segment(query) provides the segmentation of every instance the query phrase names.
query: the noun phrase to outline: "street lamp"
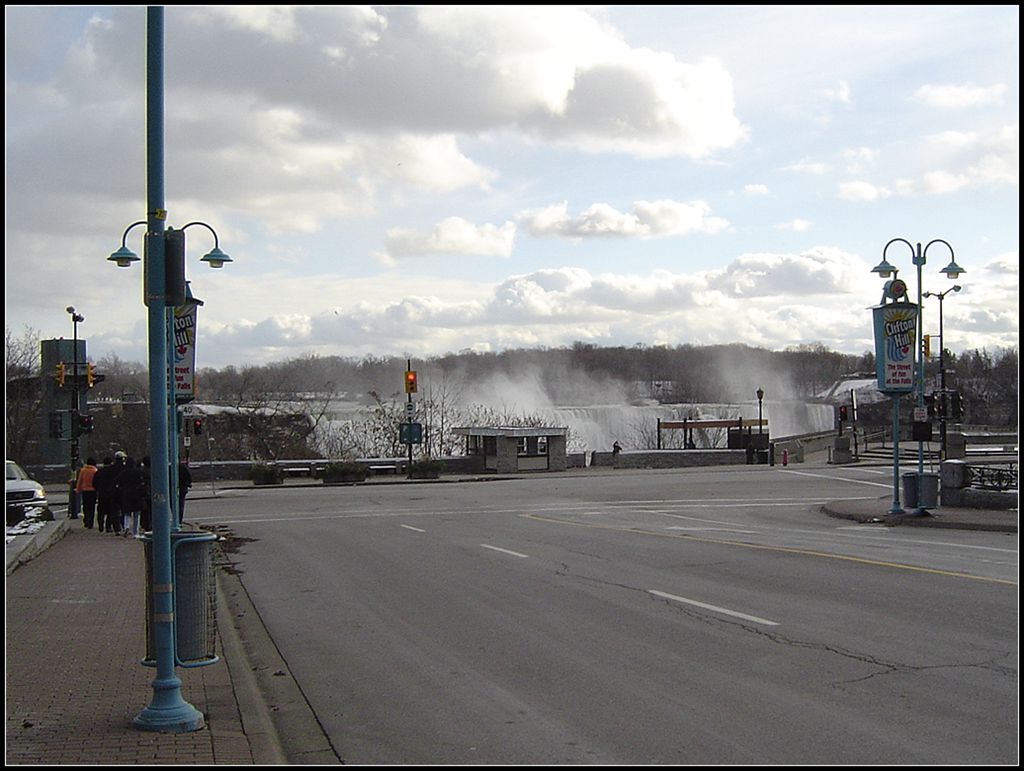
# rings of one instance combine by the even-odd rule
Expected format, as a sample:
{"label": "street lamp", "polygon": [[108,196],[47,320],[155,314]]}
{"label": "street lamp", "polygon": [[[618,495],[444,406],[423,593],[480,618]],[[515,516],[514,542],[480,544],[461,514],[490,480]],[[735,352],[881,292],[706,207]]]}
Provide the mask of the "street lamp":
{"label": "street lamp", "polygon": [[[918,416],[924,409],[924,384],[923,325],[920,310],[923,295],[922,286],[922,271],[929,248],[937,243],[943,244],[950,252],[950,263],[940,271],[953,281],[966,271],[956,263],[952,247],[944,239],[934,239],[923,247],[918,242],[916,246],[903,238],[893,238],[883,248],[882,261],[871,270],[882,278],[888,278],[899,271],[885,259],[888,248],[896,242],[902,242],[910,248],[913,262],[917,269],[917,286],[918,306],[915,348],[915,360],[917,364],[916,404]],[[924,439],[918,438],[918,478],[916,507],[914,513],[919,516],[926,514],[922,506],[922,496],[924,465]],[[898,459],[894,444],[894,500],[895,489],[898,484]],[[894,430],[898,430],[898,412],[894,396]]]}
{"label": "street lamp", "polygon": [[[171,508],[169,456],[176,455],[177,447],[170,448],[168,423],[170,407],[168,380],[168,331],[174,324],[167,319],[175,307],[184,303],[187,294],[184,273],[184,230],[165,229],[166,212],[164,196],[164,8],[158,5],[146,8],[146,204],[147,220],[132,223],[122,234],[121,247],[108,258],[120,266],[128,266],[139,259],[126,245],[127,234],[137,226],[146,225],[144,257],[144,302],[147,307],[152,515],[152,556],[149,582],[151,633],[156,670],[151,703],[132,722],[138,729],[179,733],[200,730],[205,724],[202,713],[181,697],[181,681],[176,674],[176,606],[171,526],[178,516]],[[219,249],[214,232],[215,248],[204,260],[217,268],[229,260]]]}
{"label": "street lamp", "polygon": [[961,285],[954,285],[942,293],[924,292],[922,297],[938,297],[939,303],[940,373],[940,389],[942,409],[940,416],[940,458],[945,461],[947,446],[947,413],[949,407],[947,397],[944,360],[945,340],[943,326],[943,301],[946,295],[963,290]]}
{"label": "street lamp", "polygon": [[759,435],[762,434],[762,401],[764,394],[763,389],[759,387],[756,392],[756,394],[758,401],[758,409],[759,421],[758,425],[759,429]]}
{"label": "street lamp", "polygon": [[[216,269],[233,260],[219,248],[219,239],[215,229],[205,222],[193,221],[178,229],[171,227],[162,232],[147,231],[145,238],[145,250],[155,249],[157,240],[162,244],[165,263],[164,274],[164,289],[162,294],[149,285],[145,291],[147,306],[153,303],[166,305],[164,325],[165,343],[168,372],[173,374],[175,370],[175,352],[174,329],[175,309],[191,304],[203,304],[193,297],[185,277],[185,258],[186,254],[185,231],[192,226],[201,226],[210,231],[214,239],[214,248],[202,257],[201,261]],[[173,388],[169,388],[166,401],[167,409],[166,429],[169,460],[168,498],[172,512],[177,512],[179,489],[177,482],[179,458],[177,428],[177,398]],[[106,259],[120,267],[130,267],[140,259],[127,245],[127,236],[135,227],[147,225],[147,221],[138,221],[128,226],[122,235],[121,246]],[[172,520],[171,531],[179,531],[179,521],[176,513]]]}
{"label": "street lamp", "polygon": [[70,459],[71,477],[69,495],[69,519],[77,519],[78,511],[78,501],[76,491],[75,480],[79,458],[78,427],[80,404],[78,369],[78,336],[77,331],[78,323],[84,322],[85,317],[77,312],[73,306],[67,306],[66,311],[71,317],[73,328],[73,369],[71,403],[71,426]]}

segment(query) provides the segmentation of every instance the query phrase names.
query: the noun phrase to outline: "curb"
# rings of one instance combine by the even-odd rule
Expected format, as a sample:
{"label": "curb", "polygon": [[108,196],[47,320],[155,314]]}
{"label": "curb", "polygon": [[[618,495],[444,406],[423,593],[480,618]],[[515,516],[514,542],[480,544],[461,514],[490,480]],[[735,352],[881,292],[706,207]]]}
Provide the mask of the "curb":
{"label": "curb", "polygon": [[230,670],[246,736],[250,741],[254,764],[300,764],[335,765],[343,763],[332,746],[328,737],[265,627],[247,592],[235,566],[225,551],[222,537],[217,542],[218,560],[217,581],[219,613],[218,622],[226,658],[238,665]]}
{"label": "curb", "polygon": [[5,575],[9,576],[22,564],[29,562],[65,536],[70,526],[71,521],[66,518],[61,518],[45,522],[42,528],[35,533],[16,536],[16,540],[6,546],[5,561]]}

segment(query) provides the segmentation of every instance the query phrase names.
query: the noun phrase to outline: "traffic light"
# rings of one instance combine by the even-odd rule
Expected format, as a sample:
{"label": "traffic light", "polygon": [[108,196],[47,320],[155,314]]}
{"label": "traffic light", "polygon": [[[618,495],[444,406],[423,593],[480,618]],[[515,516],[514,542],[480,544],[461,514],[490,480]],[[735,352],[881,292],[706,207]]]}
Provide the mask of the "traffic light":
{"label": "traffic light", "polygon": [[55,379],[58,387],[64,387],[67,370],[65,363],[61,362],[55,365]]}
{"label": "traffic light", "polygon": [[839,410],[839,421],[842,423],[848,421],[848,409],[847,405],[840,405]]}
{"label": "traffic light", "polygon": [[194,418],[192,422],[193,430],[193,434],[197,436],[202,434],[203,430],[203,418]]}
{"label": "traffic light", "polygon": [[410,394],[417,392],[417,372],[408,369],[405,373],[405,393]]}
{"label": "traffic light", "polygon": [[94,426],[94,416],[87,414],[82,414],[78,416],[77,434],[92,433]]}
{"label": "traffic light", "polygon": [[95,375],[92,363],[87,361],[86,366],[86,382],[88,388],[93,388],[95,381]]}
{"label": "traffic light", "polygon": [[923,354],[925,358],[931,358],[931,340],[930,342],[931,335],[925,334],[923,337]]}

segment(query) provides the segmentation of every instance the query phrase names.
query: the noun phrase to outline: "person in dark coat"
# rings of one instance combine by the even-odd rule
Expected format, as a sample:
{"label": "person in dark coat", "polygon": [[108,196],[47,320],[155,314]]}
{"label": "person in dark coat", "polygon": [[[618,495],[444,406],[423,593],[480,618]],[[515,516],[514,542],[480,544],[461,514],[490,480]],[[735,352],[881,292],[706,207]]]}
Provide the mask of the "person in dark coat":
{"label": "person in dark coat", "polygon": [[133,458],[127,458],[123,469],[117,479],[117,486],[120,492],[123,523],[122,536],[139,536],[139,525],[143,505],[144,475]]}
{"label": "person in dark coat", "polygon": [[145,456],[140,463],[140,469],[143,478],[142,491],[141,529],[144,532],[152,531],[152,506],[151,483],[151,464],[149,456]]}
{"label": "person in dark coat", "polygon": [[178,474],[178,510],[179,525],[183,523],[185,504],[185,497],[193,482],[189,468],[186,462],[183,461],[179,463]]}
{"label": "person in dark coat", "polygon": [[117,479],[123,469],[123,461],[120,454],[116,459],[112,459],[108,456],[104,458],[103,464],[97,471],[93,478],[93,485],[97,494],[97,529],[101,532],[119,532],[121,525],[120,495],[117,486]]}

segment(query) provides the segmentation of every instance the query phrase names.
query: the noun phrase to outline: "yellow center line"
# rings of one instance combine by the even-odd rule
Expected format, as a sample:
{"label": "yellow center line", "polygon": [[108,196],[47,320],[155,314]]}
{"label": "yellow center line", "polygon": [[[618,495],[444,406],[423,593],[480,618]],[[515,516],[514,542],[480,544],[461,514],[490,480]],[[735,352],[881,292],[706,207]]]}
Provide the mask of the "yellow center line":
{"label": "yellow center line", "polygon": [[729,540],[676,533],[670,533],[646,530],[641,528],[574,521],[525,513],[521,517],[558,524],[633,533],[643,535],[686,540],[752,549],[818,557],[909,571],[934,574],[1013,586],[1017,586],[1017,581],[975,575],[966,573],[851,556],[793,547],[754,544]]}

